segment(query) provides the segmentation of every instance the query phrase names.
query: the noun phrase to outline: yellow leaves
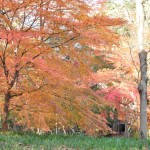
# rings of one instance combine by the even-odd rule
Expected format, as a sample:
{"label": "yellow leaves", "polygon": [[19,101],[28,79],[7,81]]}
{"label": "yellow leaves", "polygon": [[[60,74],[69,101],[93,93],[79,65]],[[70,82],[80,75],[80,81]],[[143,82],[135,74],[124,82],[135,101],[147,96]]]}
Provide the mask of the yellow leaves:
{"label": "yellow leaves", "polygon": [[8,25],[9,29],[11,29],[11,21],[4,15],[0,13],[0,22],[6,23],[2,25],[5,27],[3,28],[7,28]]}
{"label": "yellow leaves", "polygon": [[[103,133],[109,132],[106,125],[105,124],[106,122],[102,119],[103,118],[99,115],[94,114],[91,110],[91,105],[94,103],[99,106],[101,105],[99,103],[100,99],[95,98],[95,100],[92,99],[92,95],[91,91],[87,91],[87,89],[83,89],[72,87],[71,84],[62,82],[64,83],[62,84],[57,84],[57,86],[48,85],[48,87],[41,90],[30,93],[27,93],[17,98],[17,97],[13,99],[10,109],[14,108],[13,109],[13,111],[15,115],[18,119],[17,123],[21,125],[25,125],[30,129],[31,127],[43,129],[41,130],[48,130],[56,128],[56,123],[58,128],[62,128],[64,125],[64,130],[67,130],[69,128],[73,128],[76,124],[88,134],[95,134],[97,130]],[[83,97],[84,94],[88,94],[84,96]],[[89,116],[87,119],[87,115]]]}

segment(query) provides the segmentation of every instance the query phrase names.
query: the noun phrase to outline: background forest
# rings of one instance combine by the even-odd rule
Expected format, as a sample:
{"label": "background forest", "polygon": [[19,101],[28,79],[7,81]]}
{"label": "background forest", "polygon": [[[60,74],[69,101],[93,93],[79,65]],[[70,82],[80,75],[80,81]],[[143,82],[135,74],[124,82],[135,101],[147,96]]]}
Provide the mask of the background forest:
{"label": "background forest", "polygon": [[[3,130],[21,130],[26,131],[31,130],[40,133],[46,132],[53,133],[64,133],[62,134],[81,132],[90,135],[96,135],[98,136],[112,134],[119,131],[118,124],[125,124],[125,136],[138,136],[139,123],[140,100],[137,86],[140,81],[140,71],[138,53],[136,27],[136,6],[134,1],[123,0],[123,2],[115,0],[104,2],[85,0],[13,0],[9,1],[0,0],[0,96],[0,125]],[[150,6],[150,1],[146,0],[144,2],[145,23],[144,38],[144,49],[149,50],[149,41],[150,13],[148,9]],[[147,114],[148,113],[148,127],[150,130],[150,106],[148,102]],[[148,94],[150,91],[148,79]],[[149,64],[149,52],[147,64]],[[148,66],[148,77],[150,75]]]}

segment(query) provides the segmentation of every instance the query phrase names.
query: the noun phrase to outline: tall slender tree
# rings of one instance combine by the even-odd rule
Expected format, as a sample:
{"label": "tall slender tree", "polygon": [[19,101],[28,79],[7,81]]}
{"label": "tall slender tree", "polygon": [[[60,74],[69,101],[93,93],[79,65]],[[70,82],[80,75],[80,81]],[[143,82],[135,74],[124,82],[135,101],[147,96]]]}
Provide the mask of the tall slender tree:
{"label": "tall slender tree", "polygon": [[145,49],[144,51],[143,44],[143,40],[144,22],[144,13],[143,4],[143,0],[136,0],[136,7],[137,25],[137,30],[138,48],[139,52],[140,66],[141,77],[140,82],[138,86],[138,90],[140,95],[140,135],[142,139],[146,139],[147,137],[147,53]]}

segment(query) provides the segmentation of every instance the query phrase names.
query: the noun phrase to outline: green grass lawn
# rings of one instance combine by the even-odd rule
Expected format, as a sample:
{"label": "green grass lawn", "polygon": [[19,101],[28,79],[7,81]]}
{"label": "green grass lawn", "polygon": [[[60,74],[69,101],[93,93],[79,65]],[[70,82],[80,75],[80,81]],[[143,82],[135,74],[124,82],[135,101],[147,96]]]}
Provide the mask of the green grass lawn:
{"label": "green grass lawn", "polygon": [[[0,136],[0,150],[147,150],[148,148],[146,149],[143,142],[139,140],[130,138],[114,138],[104,137],[100,138],[83,136],[84,135],[70,135],[66,136],[62,135],[45,135],[27,134],[9,133],[11,132],[7,133],[1,133]],[[149,148],[150,150],[150,140],[147,141]]]}

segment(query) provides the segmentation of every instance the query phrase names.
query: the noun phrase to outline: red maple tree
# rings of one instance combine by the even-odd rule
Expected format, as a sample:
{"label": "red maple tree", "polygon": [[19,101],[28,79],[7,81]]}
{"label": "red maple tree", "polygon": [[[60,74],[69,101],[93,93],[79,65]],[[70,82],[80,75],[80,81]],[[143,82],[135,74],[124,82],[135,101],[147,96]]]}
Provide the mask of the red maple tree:
{"label": "red maple tree", "polygon": [[[0,93],[4,98],[3,120],[2,129],[8,129],[8,122],[10,113],[17,116],[16,121],[18,123],[23,124],[28,127],[35,126],[35,128],[48,128],[49,126],[54,127],[57,119],[59,115],[59,124],[66,127],[70,123],[71,126],[78,124],[87,132],[95,132],[95,130],[102,131],[104,127],[108,130],[105,119],[101,116],[93,113],[90,109],[93,103],[100,105],[99,99],[89,88],[89,78],[91,78],[91,69],[97,49],[94,47],[98,47],[99,51],[102,52],[101,48],[105,47],[110,48],[113,44],[117,44],[118,36],[110,30],[110,26],[118,25],[124,23],[119,19],[112,19],[103,15],[94,14],[90,15],[92,8],[82,0],[31,0],[24,0],[20,1],[16,0],[8,1],[0,0],[0,22],[1,20],[0,29],[1,46],[0,55],[0,83],[1,81]],[[96,100],[94,103],[91,97],[94,96]],[[74,107],[72,112],[70,106]],[[73,98],[74,102],[70,103]],[[38,127],[36,123],[39,121]],[[87,120],[87,115],[90,116]],[[76,119],[73,122],[72,118]],[[89,129],[90,126],[94,128]]]}

